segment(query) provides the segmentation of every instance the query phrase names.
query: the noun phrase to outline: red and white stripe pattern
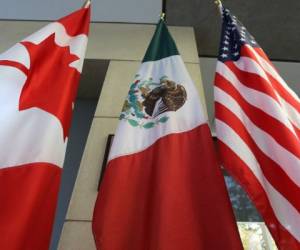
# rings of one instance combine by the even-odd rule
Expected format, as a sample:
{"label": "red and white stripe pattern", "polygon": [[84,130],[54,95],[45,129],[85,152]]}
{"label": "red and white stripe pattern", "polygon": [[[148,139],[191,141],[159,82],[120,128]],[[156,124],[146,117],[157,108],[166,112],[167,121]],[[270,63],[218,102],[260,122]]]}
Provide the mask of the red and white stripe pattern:
{"label": "red and white stripe pattern", "polygon": [[215,95],[216,129],[222,161],[224,166],[246,190],[264,219],[279,249],[300,249],[300,112],[300,100],[297,96],[288,86],[280,76],[265,54],[245,28],[227,9],[223,9],[223,23],[222,38],[216,72],[214,91]]}

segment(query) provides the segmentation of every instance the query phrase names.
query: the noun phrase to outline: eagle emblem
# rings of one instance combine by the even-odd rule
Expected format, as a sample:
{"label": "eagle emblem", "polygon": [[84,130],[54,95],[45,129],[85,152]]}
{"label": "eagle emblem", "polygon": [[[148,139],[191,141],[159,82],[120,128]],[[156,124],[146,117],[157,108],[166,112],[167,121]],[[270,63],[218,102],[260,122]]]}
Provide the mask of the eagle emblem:
{"label": "eagle emblem", "polygon": [[[183,85],[170,80],[165,76],[161,78],[159,83],[154,82],[152,78],[145,80],[141,80],[139,75],[137,75],[134,82],[131,84],[127,99],[124,104],[120,117],[121,120],[126,120],[134,127],[139,127],[147,129],[153,128],[157,125],[168,122],[167,112],[175,112],[183,106],[187,99],[187,94]],[[162,114],[166,113],[166,115]]]}

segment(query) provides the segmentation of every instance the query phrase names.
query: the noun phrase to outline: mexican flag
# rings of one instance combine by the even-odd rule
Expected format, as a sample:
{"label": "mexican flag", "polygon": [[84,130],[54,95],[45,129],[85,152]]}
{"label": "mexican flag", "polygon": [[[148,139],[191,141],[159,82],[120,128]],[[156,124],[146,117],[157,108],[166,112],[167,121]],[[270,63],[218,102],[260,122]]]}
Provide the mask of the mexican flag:
{"label": "mexican flag", "polygon": [[142,64],[131,85],[120,116],[120,122],[111,148],[108,164],[95,206],[93,222],[93,231],[97,248],[103,250],[209,250],[226,249],[231,250],[242,249],[241,243],[222,174],[217,163],[213,147],[211,133],[207,123],[207,118],[201,103],[196,89],[188,73],[165,23],[162,19],[158,24],[154,35],[144,58]]}
{"label": "mexican flag", "polygon": [[0,250],[48,250],[54,220],[61,175],[71,122],[72,113],[87,44],[90,18],[90,9],[88,6],[47,25],[0,55]]}

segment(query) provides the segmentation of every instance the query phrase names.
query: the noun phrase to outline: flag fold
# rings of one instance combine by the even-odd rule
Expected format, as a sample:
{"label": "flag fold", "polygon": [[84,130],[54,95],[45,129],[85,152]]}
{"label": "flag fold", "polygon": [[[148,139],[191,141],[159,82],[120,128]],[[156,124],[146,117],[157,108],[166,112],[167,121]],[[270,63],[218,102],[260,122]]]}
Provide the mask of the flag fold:
{"label": "flag fold", "polygon": [[47,250],[49,246],[57,201],[61,174],[62,170],[73,108],[87,43],[90,17],[90,8],[83,8],[55,22],[49,24],[0,55],[0,210],[0,249],[11,250]]}
{"label": "flag fold", "polygon": [[300,249],[300,170],[300,129],[300,100],[284,81],[253,37],[236,17],[227,9],[223,8],[223,22],[222,35],[216,72],[214,90],[215,98],[216,130],[219,143],[219,148],[223,165],[230,173],[244,188],[261,214],[273,237],[279,249],[284,250]]}
{"label": "flag fold", "polygon": [[93,225],[93,231],[97,248],[103,250],[138,250],[145,249],[149,250],[218,249],[236,250],[242,248],[223,177],[217,163],[213,147],[211,135],[207,122],[207,118],[194,85],[188,73],[164,21],[162,19],[158,24],[154,35],[138,72],[130,88],[120,116],[120,122],[110,152],[108,165],[106,169],[94,210]]}

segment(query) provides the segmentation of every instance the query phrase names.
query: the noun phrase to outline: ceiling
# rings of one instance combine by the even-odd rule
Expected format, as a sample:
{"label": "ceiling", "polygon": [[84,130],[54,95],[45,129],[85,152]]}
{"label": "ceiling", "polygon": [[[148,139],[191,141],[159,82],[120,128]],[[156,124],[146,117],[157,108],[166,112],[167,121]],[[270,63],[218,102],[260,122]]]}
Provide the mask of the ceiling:
{"label": "ceiling", "polygon": [[[300,62],[300,0],[290,0],[286,1],[280,0],[223,0],[223,5],[230,9],[248,29],[272,60],[283,61],[295,61]],[[169,25],[174,25],[193,26],[195,29],[199,55],[202,56],[211,56],[215,57],[217,52],[220,38],[220,17],[213,0],[166,0],[166,5],[167,21]]]}
{"label": "ceiling", "polygon": [[[156,23],[164,5],[167,16],[167,22],[170,25],[183,26],[193,26],[195,29],[199,55],[205,57],[216,57],[219,43],[221,20],[217,9],[213,0],[101,0],[92,0],[92,22],[99,22],[151,23],[152,24]],[[300,62],[300,0],[290,0],[286,1],[280,0],[223,0],[223,4],[233,12],[248,29],[267,53],[271,59],[279,61],[293,61]],[[21,20],[54,20],[80,7],[85,0],[28,0],[24,1],[16,0],[9,0],[2,3],[0,10],[0,19]]]}
{"label": "ceiling", "polygon": [[[162,0],[92,0],[92,22],[117,22],[140,23],[155,23],[160,15],[162,4]],[[28,0],[24,1],[16,0],[9,0],[7,1],[2,1],[0,11],[0,19],[17,20],[55,20],[81,7],[86,0]]]}

